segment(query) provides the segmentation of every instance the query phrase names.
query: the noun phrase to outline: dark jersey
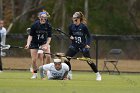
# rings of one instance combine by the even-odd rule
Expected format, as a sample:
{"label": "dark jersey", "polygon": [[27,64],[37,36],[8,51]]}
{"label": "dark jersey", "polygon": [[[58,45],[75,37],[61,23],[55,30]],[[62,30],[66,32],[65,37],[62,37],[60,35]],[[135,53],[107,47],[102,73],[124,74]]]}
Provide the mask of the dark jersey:
{"label": "dark jersey", "polygon": [[39,44],[43,43],[42,44],[47,42],[47,38],[50,37],[51,37],[52,33],[52,31],[51,33],[52,28],[48,21],[47,20],[45,24],[40,24],[40,21],[38,20],[36,21],[35,21],[33,25],[31,27],[31,31],[29,35],[33,36],[32,37],[32,41],[30,42],[35,43],[41,43]]}
{"label": "dark jersey", "polygon": [[90,34],[87,28],[87,26],[82,23],[81,22],[78,26],[74,24],[71,24],[69,27],[69,35],[74,37],[74,40],[72,40],[72,44],[75,45],[80,46],[78,45],[83,46],[91,44],[90,43]]}

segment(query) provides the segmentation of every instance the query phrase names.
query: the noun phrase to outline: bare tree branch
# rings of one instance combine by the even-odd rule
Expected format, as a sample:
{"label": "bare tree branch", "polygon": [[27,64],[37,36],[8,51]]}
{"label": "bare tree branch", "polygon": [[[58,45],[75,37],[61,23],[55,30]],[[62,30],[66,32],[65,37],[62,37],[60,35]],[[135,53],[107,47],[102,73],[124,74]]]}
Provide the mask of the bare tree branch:
{"label": "bare tree branch", "polygon": [[12,21],[9,26],[7,30],[7,33],[9,33],[15,22],[17,22],[20,18],[29,13],[36,10],[42,9],[42,6],[41,6],[34,8],[24,12],[20,15],[15,18],[16,19]]}
{"label": "bare tree branch", "polygon": [[52,14],[53,20],[54,23],[55,21],[60,14],[60,10],[59,12],[57,11],[61,8],[62,4],[61,0],[57,0],[54,6]]}
{"label": "bare tree branch", "polygon": [[3,17],[3,0],[0,0],[0,19],[4,18]]}
{"label": "bare tree branch", "polygon": [[64,32],[65,23],[66,15],[65,2],[65,0],[62,0],[62,5],[63,9],[62,13],[63,11],[62,16],[62,23],[61,28]]}
{"label": "bare tree branch", "polygon": [[131,21],[135,27],[137,31],[139,30],[138,23],[137,25],[136,20],[135,15],[136,11],[134,7],[134,5],[135,5],[137,0],[129,0],[129,2],[128,13]]}
{"label": "bare tree branch", "polygon": [[[24,6],[22,12],[24,13],[28,11],[30,8],[31,10],[33,0],[25,0]],[[27,18],[28,15],[24,15],[23,17],[22,15],[21,22],[24,22]]]}
{"label": "bare tree branch", "polygon": [[85,16],[88,21],[88,0],[85,0],[84,9]]}
{"label": "bare tree branch", "polygon": [[12,15],[14,21],[15,19],[15,1],[13,0],[11,0],[12,10]]}

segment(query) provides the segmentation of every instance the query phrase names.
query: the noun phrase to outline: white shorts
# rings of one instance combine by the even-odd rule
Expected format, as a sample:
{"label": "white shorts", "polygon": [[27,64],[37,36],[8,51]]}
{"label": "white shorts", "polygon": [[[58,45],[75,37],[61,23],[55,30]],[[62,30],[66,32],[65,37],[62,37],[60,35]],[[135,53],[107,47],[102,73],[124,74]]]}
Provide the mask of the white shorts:
{"label": "white shorts", "polygon": [[37,54],[38,53],[39,54],[43,54],[43,52],[48,53],[50,53],[50,46],[49,44],[47,50],[43,51],[45,50],[38,50]]}

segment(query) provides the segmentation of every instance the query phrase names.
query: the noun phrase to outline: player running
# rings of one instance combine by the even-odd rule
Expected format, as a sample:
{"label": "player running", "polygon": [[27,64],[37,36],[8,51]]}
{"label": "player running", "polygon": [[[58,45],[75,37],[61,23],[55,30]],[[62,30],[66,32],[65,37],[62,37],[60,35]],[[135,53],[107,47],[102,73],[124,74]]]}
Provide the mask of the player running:
{"label": "player running", "polygon": [[[87,58],[91,58],[90,55],[89,48],[90,50],[90,34],[86,25],[86,20],[82,12],[76,12],[74,13],[72,18],[73,22],[69,27],[69,32],[70,38],[72,42],[70,46],[69,47],[68,51],[66,52],[66,56],[72,57],[76,55],[78,52],[82,52],[83,56]],[[91,61],[90,60],[88,61],[87,62],[92,69],[96,74],[96,80],[100,81],[101,80],[101,76],[97,69],[95,64]],[[71,68],[70,59],[66,60],[65,63],[69,66],[70,70],[72,69]],[[71,71],[69,72],[71,73]]]}
{"label": "player running", "polygon": [[68,76],[69,66],[65,63],[60,63],[63,61],[60,59],[56,58],[52,61],[55,61],[53,63],[47,64],[39,67],[40,75],[42,80],[45,80],[46,79],[45,76],[44,72],[46,71],[47,72],[47,76],[48,80],[69,80],[70,78]]}
{"label": "player running", "polygon": [[[40,12],[38,15],[39,20],[35,21],[31,27],[31,30],[28,37],[26,46],[25,47],[27,50],[29,47],[32,59],[33,74],[34,75],[30,78],[33,79],[37,78],[37,64],[36,62],[38,58],[38,53],[37,53],[39,48],[43,49],[44,52],[49,53],[50,53],[50,44],[51,40],[52,32],[51,33],[52,28],[50,24],[47,19],[50,15],[49,16],[48,12],[42,11],[44,12]],[[50,55],[46,55],[47,64],[48,62],[49,64],[51,59]]]}

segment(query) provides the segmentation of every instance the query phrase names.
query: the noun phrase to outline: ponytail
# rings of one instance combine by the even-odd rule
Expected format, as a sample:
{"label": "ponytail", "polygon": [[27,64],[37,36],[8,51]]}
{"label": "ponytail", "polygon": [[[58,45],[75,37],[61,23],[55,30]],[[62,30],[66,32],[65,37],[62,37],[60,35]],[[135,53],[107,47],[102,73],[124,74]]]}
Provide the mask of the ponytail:
{"label": "ponytail", "polygon": [[87,24],[87,20],[84,15],[81,11],[79,11],[81,23],[85,24],[86,26]]}

